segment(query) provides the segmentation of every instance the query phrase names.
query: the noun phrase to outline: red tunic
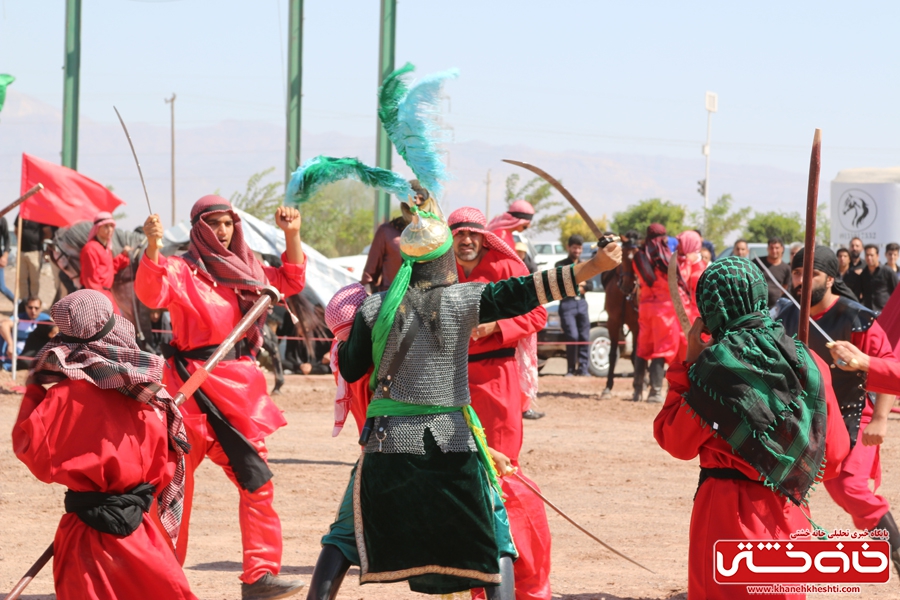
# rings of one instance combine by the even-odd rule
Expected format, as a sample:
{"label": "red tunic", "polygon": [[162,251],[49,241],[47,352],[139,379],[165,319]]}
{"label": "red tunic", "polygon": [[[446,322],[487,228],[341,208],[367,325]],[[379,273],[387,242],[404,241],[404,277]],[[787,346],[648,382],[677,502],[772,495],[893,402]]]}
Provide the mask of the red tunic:
{"label": "red tunic", "polygon": [[[159,256],[159,264],[152,263],[145,254],[136,273],[135,294],[148,308],[168,308],[173,330],[171,344],[181,351],[218,345],[230,334],[242,317],[235,291],[225,286],[214,286],[203,276],[194,276],[188,264],[181,258]],[[259,441],[286,424],[281,411],[268,396],[265,377],[252,358],[244,357],[238,360],[221,361],[202,386],[233,426],[252,442]],[[263,267],[269,283],[286,295],[298,294],[303,288],[305,280],[305,265],[283,264],[281,268]],[[170,362],[164,372],[164,382],[174,391],[182,384]],[[202,414],[192,396],[180,407],[186,417],[202,418]],[[188,360],[191,373],[205,361]]]}
{"label": "red tunic", "polygon": [[[789,534],[811,527],[799,508],[757,481],[759,473],[735,453],[725,440],[714,436],[709,427],[702,427],[699,419],[691,413],[682,396],[690,387],[684,363],[675,363],[668,369],[667,378],[670,385],[666,401],[654,422],[654,435],[660,446],[675,458],[689,461],[698,456],[701,467],[739,469],[753,481],[708,479],[697,492],[691,517],[690,534],[688,597],[726,600],[750,598],[744,586],[716,584],[713,578],[714,542],[724,539],[789,539]],[[831,377],[828,366],[813,353],[814,358],[824,379],[827,406],[825,479],[835,477],[849,450],[849,439],[831,385]],[[801,595],[771,595],[766,598],[805,598]]]}
{"label": "red tunic", "polygon": [[689,297],[687,297],[683,290],[680,290],[682,298],[685,299],[685,306],[688,317],[691,323],[701,316],[696,299],[696,292],[700,276],[706,270],[707,264],[702,259],[698,259],[695,263],[689,263],[685,260],[679,262],[679,268],[683,279],[686,283],[689,291]]}
{"label": "red tunic", "polygon": [[[495,358],[469,363],[469,381],[472,404],[484,428],[489,446],[505,454],[517,467],[523,439],[522,401],[517,359],[513,357]],[[517,600],[549,600],[551,596],[550,581],[551,536],[544,506],[537,496],[514,477],[506,477],[501,479],[512,536],[519,554],[514,566]],[[485,338],[470,341],[470,355],[508,348],[514,349],[520,340],[539,331],[546,324],[547,314],[543,307],[539,307],[525,315],[498,321],[499,332]],[[488,249],[481,260],[467,277],[458,265],[459,282],[495,282],[507,278],[528,275],[527,269],[520,263]]]}
{"label": "red tunic", "polygon": [[667,274],[656,271],[656,281],[649,287],[639,274],[635,263],[634,272],[641,284],[640,292],[639,323],[639,334],[637,348],[637,356],[647,360],[663,357],[670,365],[684,342],[684,336],[675,313],[668,286]]}
{"label": "red tunic", "polygon": [[115,274],[127,267],[131,264],[129,256],[123,252],[114,258],[111,249],[103,246],[97,239],[91,239],[85,244],[80,254],[81,271],[80,278],[82,288],[99,291],[111,301],[116,314],[121,314],[111,292],[114,282]]}
{"label": "red tunic", "polygon": [[[170,454],[165,416],[162,412],[124,396],[115,390],[102,390],[87,382],[66,380],[47,390],[37,385],[28,385],[12,435],[15,454],[40,481],[60,484],[74,491],[122,493],[142,483],[152,483],[159,492],[170,481],[174,471],[174,452]],[[186,578],[170,548],[168,539],[146,514],[142,523],[130,536],[122,537],[103,533],[85,524],[74,512],[62,516],[54,541],[53,575],[58,600],[87,599],[121,599],[148,598],[193,599]]]}

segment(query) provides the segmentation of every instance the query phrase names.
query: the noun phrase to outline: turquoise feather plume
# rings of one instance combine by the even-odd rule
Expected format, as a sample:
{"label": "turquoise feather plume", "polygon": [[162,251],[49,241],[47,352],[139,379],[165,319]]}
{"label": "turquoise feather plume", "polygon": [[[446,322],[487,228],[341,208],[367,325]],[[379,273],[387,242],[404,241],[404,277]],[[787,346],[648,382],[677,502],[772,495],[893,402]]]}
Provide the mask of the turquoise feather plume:
{"label": "turquoise feather plume", "polygon": [[307,202],[322,186],[345,179],[355,179],[368,186],[396,195],[403,201],[413,194],[408,182],[401,176],[389,170],[368,166],[355,158],[337,158],[325,156],[317,156],[307,161],[293,173],[287,187],[285,203],[295,206]]}
{"label": "turquoise feather plume", "polygon": [[410,87],[403,77],[413,71],[414,65],[408,64],[388,76],[379,92],[379,116],[388,135],[398,152],[423,186],[430,190],[436,198],[440,197],[444,181],[448,178],[438,146],[444,139],[444,132],[437,123],[439,112],[442,86],[446,79],[458,77],[458,69],[452,69],[428,76]]}

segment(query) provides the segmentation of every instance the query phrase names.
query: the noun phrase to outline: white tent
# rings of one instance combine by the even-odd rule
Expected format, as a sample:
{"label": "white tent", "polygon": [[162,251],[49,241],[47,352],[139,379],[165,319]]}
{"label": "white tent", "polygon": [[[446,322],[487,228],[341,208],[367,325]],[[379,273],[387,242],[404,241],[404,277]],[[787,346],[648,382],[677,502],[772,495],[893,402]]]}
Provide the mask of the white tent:
{"label": "white tent", "polygon": [[[326,257],[304,242],[303,250],[307,257],[306,282],[306,289],[314,293],[324,306],[341,287],[358,282],[358,278],[343,268],[334,264]],[[238,209],[234,209],[242,221],[244,237],[249,247],[260,254],[280,256],[285,248],[285,238],[282,230]],[[164,245],[181,245],[189,242],[190,222],[185,220],[164,231]]]}

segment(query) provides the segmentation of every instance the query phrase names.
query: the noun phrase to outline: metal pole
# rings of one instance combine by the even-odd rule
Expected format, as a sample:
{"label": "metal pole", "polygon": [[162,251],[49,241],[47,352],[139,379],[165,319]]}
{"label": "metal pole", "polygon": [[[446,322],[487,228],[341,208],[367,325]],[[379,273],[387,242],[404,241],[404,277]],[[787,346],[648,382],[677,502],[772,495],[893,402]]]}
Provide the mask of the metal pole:
{"label": "metal pole", "polygon": [[66,0],[66,23],[64,77],[63,128],[62,151],[62,165],[77,171],[78,121],[79,113],[80,34],[81,26],[81,0]]}
{"label": "metal pole", "polygon": [[[396,0],[381,0],[379,59],[378,84],[379,88],[384,80],[395,68],[396,4]],[[392,159],[393,147],[380,122],[376,120],[377,124],[377,134],[376,163],[379,168],[390,170],[392,165]],[[375,229],[381,224],[388,221],[390,217],[390,194],[380,190],[376,194],[375,211]]]}
{"label": "metal pole", "polygon": [[303,0],[290,0],[289,14],[288,82],[287,114],[286,118],[287,126],[285,168],[285,182],[289,180],[292,173],[299,166],[301,143],[301,111],[302,89],[302,38],[303,16]]}
{"label": "metal pole", "polygon": [[171,224],[173,227],[176,223],[176,204],[175,181],[175,123],[174,106],[176,98],[176,94],[173,92],[172,98],[163,100],[167,103],[171,105],[171,127],[170,125],[171,133],[171,209],[172,213]]}
{"label": "metal pole", "polygon": [[708,110],[708,117],[707,130],[706,143],[704,147],[704,152],[706,159],[704,189],[704,205],[707,210],[710,208],[709,201],[709,196],[710,184],[709,180],[710,172],[710,153],[711,131],[711,122],[712,112]]}

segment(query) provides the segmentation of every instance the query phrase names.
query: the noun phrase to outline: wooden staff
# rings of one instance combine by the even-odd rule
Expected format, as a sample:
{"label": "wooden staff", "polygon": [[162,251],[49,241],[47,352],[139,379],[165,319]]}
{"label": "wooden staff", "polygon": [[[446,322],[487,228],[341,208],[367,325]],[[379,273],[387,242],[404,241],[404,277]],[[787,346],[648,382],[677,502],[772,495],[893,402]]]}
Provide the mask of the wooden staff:
{"label": "wooden staff", "polygon": [[[17,369],[17,361],[18,357],[17,353],[19,314],[18,308],[20,296],[21,272],[22,239],[23,231],[23,219],[20,214],[18,220],[17,235],[16,274],[14,293],[12,344],[12,363],[11,374],[14,383],[16,381]],[[39,273],[40,271],[40,259],[39,260]]]}
{"label": "wooden staff", "polygon": [[[217,365],[231,350],[244,335],[249,328],[254,325],[263,314],[281,298],[280,292],[272,286],[266,286],[260,290],[260,297],[228,336],[218,347],[202,367],[198,368],[194,373],[181,387],[174,397],[175,404],[179,406],[198,389]],[[22,592],[53,555],[53,543],[29,569],[4,600],[18,600]]]}
{"label": "wooden staff", "polygon": [[818,192],[821,163],[821,130],[816,128],[811,152],[808,187],[806,219],[805,246],[800,305],[800,319],[798,329],[798,339],[805,344],[808,343],[809,331],[809,319],[811,304],[812,282],[816,240],[816,223]]}

